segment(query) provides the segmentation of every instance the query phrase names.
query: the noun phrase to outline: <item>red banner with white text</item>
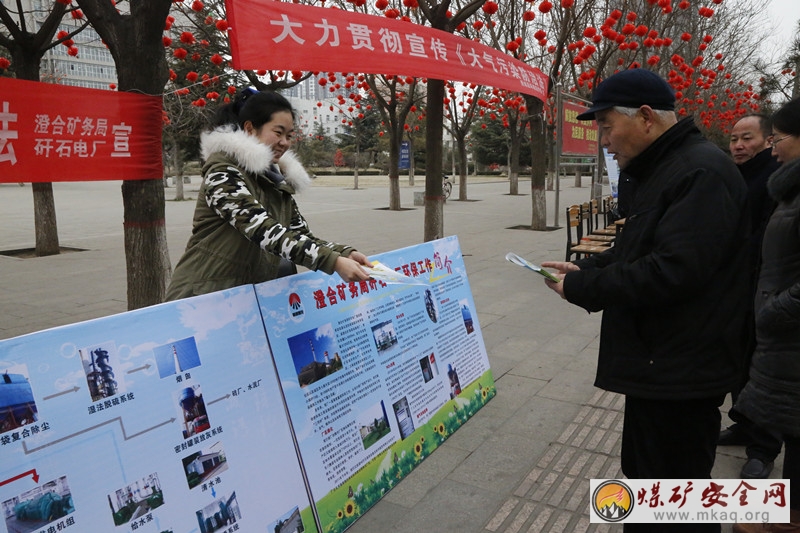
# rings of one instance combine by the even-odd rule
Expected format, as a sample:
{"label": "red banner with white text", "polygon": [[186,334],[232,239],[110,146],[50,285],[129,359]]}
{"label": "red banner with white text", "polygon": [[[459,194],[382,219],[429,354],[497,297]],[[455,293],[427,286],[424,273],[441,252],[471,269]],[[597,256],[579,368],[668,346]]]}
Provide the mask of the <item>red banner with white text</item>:
{"label": "red banner with white text", "polygon": [[582,155],[596,157],[598,153],[598,129],[596,125],[593,121],[578,121],[577,116],[586,110],[586,106],[563,99],[562,108],[562,155]]}
{"label": "red banner with white text", "polygon": [[547,78],[544,73],[504,53],[474,41],[445,32],[405,21],[329,8],[315,7],[271,0],[226,0],[233,65],[237,69],[288,70],[388,74],[467,82],[519,92],[544,100],[547,89]]}
{"label": "red banner with white text", "polygon": [[0,183],[160,179],[162,175],[162,100],[157,97],[4,78],[0,78]]}

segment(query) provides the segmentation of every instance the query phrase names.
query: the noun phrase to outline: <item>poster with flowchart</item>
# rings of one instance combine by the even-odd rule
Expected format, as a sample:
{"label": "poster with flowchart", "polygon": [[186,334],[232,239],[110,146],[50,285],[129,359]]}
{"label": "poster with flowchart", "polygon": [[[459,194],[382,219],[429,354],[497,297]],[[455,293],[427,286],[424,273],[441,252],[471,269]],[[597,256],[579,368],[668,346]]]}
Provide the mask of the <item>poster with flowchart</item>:
{"label": "poster with flowchart", "polygon": [[330,533],[343,531],[406,476],[496,393],[457,238],[451,237],[375,256],[383,270],[364,283],[345,283],[336,275],[308,272],[254,286],[249,285],[0,341],[0,533],[103,532],[112,533],[211,533],[215,532]]}
{"label": "poster with flowchart", "polygon": [[84,532],[88,531],[177,533],[317,531],[252,285],[0,341],[0,503],[3,513],[0,530],[11,533]]}
{"label": "poster with flowchart", "polygon": [[496,393],[457,237],[450,237],[370,257],[402,277],[384,282],[380,278],[349,284],[334,276],[305,273],[255,286],[270,344],[322,532],[333,533],[343,531],[410,472]]}

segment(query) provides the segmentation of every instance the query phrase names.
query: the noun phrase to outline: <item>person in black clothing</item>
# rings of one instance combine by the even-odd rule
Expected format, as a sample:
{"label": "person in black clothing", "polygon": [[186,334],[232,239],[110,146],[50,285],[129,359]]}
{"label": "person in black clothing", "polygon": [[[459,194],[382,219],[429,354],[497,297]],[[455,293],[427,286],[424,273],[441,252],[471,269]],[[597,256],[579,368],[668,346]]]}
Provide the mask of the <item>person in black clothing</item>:
{"label": "person in black clothing", "polygon": [[[642,68],[614,74],[596,86],[591,107],[577,119],[598,121],[602,146],[615,156],[622,174],[634,182],[624,230],[610,250],[573,262],[543,262],[542,266],[558,270],[559,282],[547,281],[547,285],[564,299],[591,312],[603,311],[595,386],[625,395],[621,459],[622,472],[630,479],[710,479],[721,422],[720,408],[727,393],[739,382],[742,370],[745,312],[751,297],[746,266],[749,229],[746,186],[732,159],[703,137],[691,117],[678,121],[674,110],[675,94],[663,78]],[[624,532],[720,532],[720,523],[624,524]]]}
{"label": "person in black clothing", "polygon": [[[772,138],[770,119],[763,114],[744,116],[734,126],[731,132],[729,147],[733,158],[744,178],[747,185],[751,219],[750,252],[752,278],[751,285],[754,296],[760,262],[762,241],[765,228],[776,204],[767,191],[767,179],[781,165],[772,154],[772,149],[769,143]],[[747,460],[741,470],[740,476],[745,479],[766,478],[772,471],[775,459],[781,451],[782,444],[781,439],[770,432],[754,424],[732,408],[728,415],[736,422],[721,432],[718,441],[718,445],[746,445]],[[747,381],[751,357],[755,348],[754,319],[751,312],[749,327],[752,336],[748,345],[742,381],[731,393],[733,404],[737,400],[739,393]]]}
{"label": "person in black clothing", "polygon": [[[761,426],[779,433],[784,441],[783,469],[781,477],[788,480],[790,488],[800,486],[800,97],[787,103],[774,114],[771,140],[772,152],[782,166],[770,176],[767,185],[769,194],[778,203],[765,229],[762,246],[762,261],[754,304],[756,339],[756,348],[752,357],[749,380],[741,391],[734,407],[739,412]],[[800,533],[800,490],[789,490],[790,523],[734,524],[733,531],[737,533]]]}

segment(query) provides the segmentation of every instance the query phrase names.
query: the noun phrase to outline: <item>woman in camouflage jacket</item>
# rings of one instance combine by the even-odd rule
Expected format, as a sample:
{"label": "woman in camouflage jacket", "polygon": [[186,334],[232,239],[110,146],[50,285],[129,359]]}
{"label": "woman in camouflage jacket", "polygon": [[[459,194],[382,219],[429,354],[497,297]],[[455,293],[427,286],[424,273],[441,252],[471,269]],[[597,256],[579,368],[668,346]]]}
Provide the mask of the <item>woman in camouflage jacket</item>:
{"label": "woman in camouflage jacket", "polygon": [[310,178],[293,153],[288,151],[294,130],[294,114],[290,102],[276,93],[245,90],[230,104],[220,109],[214,130],[201,135],[201,151],[205,164],[202,169],[203,177],[193,221],[193,230],[185,252],[175,268],[166,299],[173,300],[225,289],[240,285],[269,281],[298,265],[332,274],[336,272],[346,281],[366,280],[370,275],[362,268],[371,266],[366,256],[349,246],[329,242],[313,236],[292,195],[310,185]]}

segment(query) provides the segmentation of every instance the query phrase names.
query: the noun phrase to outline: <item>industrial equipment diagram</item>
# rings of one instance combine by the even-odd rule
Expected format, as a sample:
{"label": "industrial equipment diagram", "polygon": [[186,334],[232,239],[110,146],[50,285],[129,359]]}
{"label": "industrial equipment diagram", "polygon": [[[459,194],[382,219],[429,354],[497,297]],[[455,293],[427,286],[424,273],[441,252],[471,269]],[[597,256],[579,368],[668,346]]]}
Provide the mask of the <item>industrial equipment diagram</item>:
{"label": "industrial equipment diagram", "polygon": [[307,513],[305,531],[315,531],[308,498],[282,402],[253,288],[249,286],[176,302],[0,341],[0,452],[4,458],[0,472],[0,531],[15,533],[45,533],[50,530],[165,533],[257,531],[296,515]]}

